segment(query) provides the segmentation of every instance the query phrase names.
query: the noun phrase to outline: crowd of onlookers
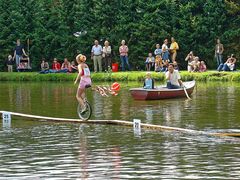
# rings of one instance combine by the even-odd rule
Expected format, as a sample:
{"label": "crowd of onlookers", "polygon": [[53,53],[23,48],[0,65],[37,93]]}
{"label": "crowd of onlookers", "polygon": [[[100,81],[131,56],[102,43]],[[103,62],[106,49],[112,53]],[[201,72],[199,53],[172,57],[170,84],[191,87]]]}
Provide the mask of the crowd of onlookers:
{"label": "crowd of onlookers", "polygon": [[[172,36],[170,47],[169,46],[168,39],[164,40],[162,45],[156,43],[156,48],[153,53],[149,52],[147,57],[145,60],[145,70],[147,71],[166,72],[168,68],[169,63],[173,63],[174,69],[179,70],[179,65],[177,61],[177,53],[179,49],[179,45]],[[109,41],[105,40],[103,47],[99,44],[98,40],[95,40],[91,50],[91,58],[93,61],[93,68],[94,72],[98,72],[107,71],[111,70],[112,66],[112,56],[113,52]],[[10,54],[6,62],[9,72],[12,72],[14,63],[16,64],[17,71],[22,71],[31,69],[29,57],[27,55],[18,38],[17,43],[15,48],[13,58]],[[54,58],[51,67],[48,62],[43,58],[41,64],[41,69],[40,73],[57,73],[62,72],[67,73],[77,72],[77,67],[75,61],[70,62],[66,57],[61,65],[60,62],[57,58]],[[215,47],[215,55],[217,62],[217,71],[232,71],[236,70],[236,59],[234,55],[229,56],[224,64],[223,60],[223,56],[224,48],[219,39],[217,39],[217,43]],[[191,51],[186,57],[185,60],[187,63],[187,68],[188,72],[204,72],[207,70],[207,66],[203,60],[202,60]],[[126,44],[125,40],[122,40],[120,45],[118,49],[121,62],[121,70],[123,71],[131,69],[128,59],[128,52],[129,50]]]}

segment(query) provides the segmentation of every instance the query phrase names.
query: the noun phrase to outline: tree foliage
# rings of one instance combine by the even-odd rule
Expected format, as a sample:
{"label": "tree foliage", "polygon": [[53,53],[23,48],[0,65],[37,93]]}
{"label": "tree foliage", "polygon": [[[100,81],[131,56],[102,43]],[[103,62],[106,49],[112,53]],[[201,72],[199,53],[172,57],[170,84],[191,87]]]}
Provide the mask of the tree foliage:
{"label": "tree foliage", "polygon": [[[224,45],[225,48],[224,57],[232,53],[236,54],[238,59],[240,56],[240,5],[238,0],[200,0],[196,1],[192,0],[161,0],[157,1],[153,0],[65,0],[28,0],[8,1],[0,0],[0,12],[1,10],[0,24],[2,28],[0,32],[0,69],[4,70],[4,62],[8,54],[13,54],[16,39],[20,38],[30,56],[33,68],[38,70],[41,58],[43,57],[50,61],[55,57],[61,60],[66,56],[72,61],[78,52],[84,53],[89,57],[92,44],[94,39],[98,39],[102,45],[105,40],[109,40],[114,50],[114,61],[119,61],[118,48],[122,39],[125,39],[130,50],[129,55],[129,60],[133,67],[144,65],[144,58],[148,53],[154,51],[156,43],[162,44],[165,38],[175,37],[180,47],[177,60],[181,65],[185,65],[184,58],[187,53],[192,50],[211,67],[215,69],[214,52],[215,41],[218,36]],[[73,36],[73,32],[87,32],[78,37]]]}

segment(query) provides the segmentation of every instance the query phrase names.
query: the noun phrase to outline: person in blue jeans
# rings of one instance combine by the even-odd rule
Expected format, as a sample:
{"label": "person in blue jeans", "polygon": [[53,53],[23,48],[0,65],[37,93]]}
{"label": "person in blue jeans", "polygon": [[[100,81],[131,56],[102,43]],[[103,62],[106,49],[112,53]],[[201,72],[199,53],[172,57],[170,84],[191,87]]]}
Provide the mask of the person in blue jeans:
{"label": "person in blue jeans", "polygon": [[121,61],[122,71],[125,71],[125,63],[128,67],[128,70],[130,70],[130,66],[128,60],[128,46],[125,45],[125,40],[122,40],[121,42],[121,46],[119,48],[120,57]]}
{"label": "person in blue jeans", "polygon": [[14,54],[13,59],[17,60],[16,61],[16,65],[17,69],[20,63],[21,58],[22,60],[23,55],[27,57],[27,55],[24,49],[23,45],[21,45],[20,39],[17,39],[16,44],[17,42],[17,44],[14,50]]}
{"label": "person in blue jeans", "polygon": [[217,70],[220,71],[232,71],[236,70],[236,64],[235,66],[236,62],[236,59],[233,53],[230,57],[229,55],[228,58],[226,62],[224,64],[222,63],[219,65]]}
{"label": "person in blue jeans", "polygon": [[219,37],[217,40],[217,43],[215,47],[215,55],[217,62],[218,68],[220,64],[223,64],[223,59],[222,61],[223,57],[223,54],[222,56],[224,49],[223,44],[221,44]]}

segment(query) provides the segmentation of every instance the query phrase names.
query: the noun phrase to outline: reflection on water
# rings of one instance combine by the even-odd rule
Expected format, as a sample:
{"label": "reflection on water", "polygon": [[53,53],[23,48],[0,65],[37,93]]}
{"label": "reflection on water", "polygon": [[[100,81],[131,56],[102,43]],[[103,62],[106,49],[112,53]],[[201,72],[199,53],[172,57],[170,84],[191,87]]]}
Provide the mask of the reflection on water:
{"label": "reflection on water", "polygon": [[[226,84],[226,85],[213,84],[205,85],[198,84],[197,90],[192,95],[192,101],[188,101],[184,98],[156,101],[137,101],[133,100],[127,88],[122,88],[118,96],[103,97],[94,91],[88,90],[87,94],[89,100],[92,105],[93,109],[92,119],[118,119],[131,121],[134,119],[140,119],[144,122],[154,124],[161,124],[165,125],[201,129],[205,128],[209,129],[214,128],[232,128],[237,121],[237,118],[240,113],[238,110],[240,99],[240,92],[236,91],[237,85]],[[6,110],[48,116],[74,118],[78,117],[76,112],[77,102],[75,98],[76,87],[71,84],[65,83],[58,84],[56,83],[39,83],[11,84],[3,83],[0,88],[0,106],[2,110]]]}
{"label": "reflection on water", "polygon": [[[134,135],[132,128],[127,128],[116,126],[65,124],[26,121],[22,118],[14,118],[10,128],[0,128],[0,179],[94,179],[225,179],[240,179],[240,164],[239,160],[240,140],[232,138],[220,138],[188,135],[174,132],[141,131],[141,138]],[[102,97],[97,92],[88,91],[87,96],[93,108],[92,119],[117,119],[128,120],[139,119],[144,123],[156,124],[215,132],[230,129],[238,132],[240,112],[240,97],[239,84],[198,84],[197,90],[192,94],[192,102],[185,98],[156,101],[134,101],[131,97],[128,89],[123,87],[118,96]],[[1,83],[0,90],[0,110],[6,110],[38,115],[58,117],[77,118],[76,110],[77,104],[75,97],[76,87],[68,83],[26,83],[21,84],[15,83]]]}
{"label": "reflection on water", "polygon": [[[204,136],[200,137],[177,133],[171,134],[168,132],[156,132],[144,131],[141,138],[135,138],[131,129],[122,127],[98,125],[91,126],[87,125],[69,124],[36,123],[32,122],[29,126],[25,124],[24,128],[17,126],[9,132],[0,131],[0,179],[48,179],[52,178],[57,179],[125,179],[207,179],[235,179],[239,178],[240,172],[238,155],[240,148],[240,141],[228,140],[213,137],[209,138]],[[22,118],[21,123],[26,123]]]}

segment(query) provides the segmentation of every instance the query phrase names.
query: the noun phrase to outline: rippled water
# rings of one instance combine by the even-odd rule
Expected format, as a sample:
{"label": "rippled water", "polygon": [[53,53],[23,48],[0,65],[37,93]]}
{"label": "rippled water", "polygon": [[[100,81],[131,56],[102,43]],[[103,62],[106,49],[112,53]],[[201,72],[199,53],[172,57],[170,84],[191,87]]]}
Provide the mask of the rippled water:
{"label": "rippled water", "polygon": [[[59,123],[54,123],[43,121],[33,121],[22,118],[13,117],[10,129],[1,125],[0,134],[0,179],[131,179],[240,179],[240,138],[223,138],[204,136],[197,136],[176,132],[144,130],[140,136],[134,135],[132,128],[116,126]],[[129,85],[125,87],[117,97],[103,98],[94,93],[89,92],[88,96],[94,110],[92,119],[116,119],[131,120],[135,118],[140,118],[143,122],[208,131],[225,131],[229,129],[238,131],[239,123],[240,92],[238,84],[199,84],[192,97],[193,101],[187,101],[183,98],[179,99],[159,101],[133,101],[127,90]],[[0,87],[0,110],[8,110],[32,114],[59,117],[76,118],[76,103],[73,99],[75,91],[70,84],[54,84],[50,83],[44,84],[35,83],[25,84],[11,84],[3,83]]]}

